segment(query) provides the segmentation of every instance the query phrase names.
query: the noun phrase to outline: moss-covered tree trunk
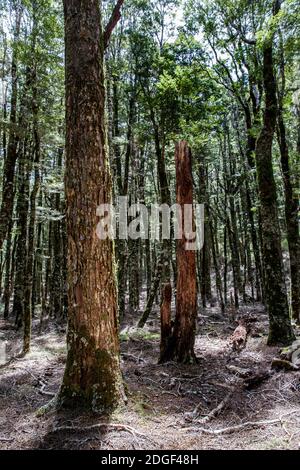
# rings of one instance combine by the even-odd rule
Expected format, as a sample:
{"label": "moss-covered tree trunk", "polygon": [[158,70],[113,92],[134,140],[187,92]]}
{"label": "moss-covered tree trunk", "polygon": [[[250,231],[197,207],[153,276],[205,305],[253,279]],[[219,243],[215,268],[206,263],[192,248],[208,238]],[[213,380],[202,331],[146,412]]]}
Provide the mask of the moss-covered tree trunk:
{"label": "moss-covered tree trunk", "polygon": [[292,172],[290,166],[289,150],[286,133],[286,128],[284,120],[284,106],[285,84],[285,61],[282,42],[281,45],[280,63],[281,77],[281,86],[278,95],[278,138],[280,150],[285,197],[285,211],[290,263],[291,281],[291,295],[292,315],[295,320],[300,323],[300,268],[299,264],[300,256],[300,246],[299,223],[298,217],[299,207],[299,197],[294,191],[292,177]]}
{"label": "moss-covered tree trunk", "polygon": [[274,178],[272,163],[272,145],[276,125],[277,107],[276,85],[273,67],[273,40],[271,39],[265,43],[263,51],[263,69],[265,96],[265,103],[264,120],[262,129],[256,145],[256,157],[257,175],[261,212],[262,246],[263,263],[265,276],[265,296],[270,325],[268,343],[269,345],[282,344],[289,344],[294,338],[289,312],[286,287],[283,268],[281,242],[280,228],[277,210],[277,203],[276,186]]}
{"label": "moss-covered tree trunk", "polygon": [[66,59],[66,174],[65,178],[68,246],[68,351],[66,367],[58,399],[59,406],[80,406],[107,412],[120,402],[122,388],[119,358],[117,310],[117,297],[114,260],[114,248],[111,239],[101,240],[97,237],[96,228],[99,221],[96,213],[98,204],[111,203],[111,184],[105,133],[105,105],[103,59],[103,39],[99,0],[64,0]]}

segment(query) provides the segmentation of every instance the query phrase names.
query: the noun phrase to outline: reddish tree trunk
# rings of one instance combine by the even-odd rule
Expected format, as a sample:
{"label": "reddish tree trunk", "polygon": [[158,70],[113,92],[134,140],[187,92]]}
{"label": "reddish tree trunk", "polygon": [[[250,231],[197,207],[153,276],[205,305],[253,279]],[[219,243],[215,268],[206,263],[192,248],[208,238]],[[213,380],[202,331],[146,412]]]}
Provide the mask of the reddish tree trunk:
{"label": "reddish tree trunk", "polygon": [[100,204],[109,204],[111,200],[111,181],[106,148],[105,121],[105,99],[103,61],[103,40],[99,0],[64,0],[66,56],[66,192],[68,255],[68,352],[65,372],[59,396],[59,404],[66,406],[83,406],[103,412],[115,407],[121,399],[121,377],[119,361],[118,327],[117,316],[117,299],[113,242],[109,239],[99,240],[96,233],[96,228],[98,223],[97,208]]}
{"label": "reddish tree trunk", "polygon": [[184,229],[186,221],[184,211],[184,205],[193,205],[193,184],[191,164],[191,151],[186,141],[182,141],[176,145],[176,189],[177,203],[181,208],[181,219],[183,231],[182,236],[177,242],[177,283],[176,314],[174,328],[164,360],[168,360],[172,359],[182,363],[187,363],[195,360],[194,348],[196,324],[197,289],[196,286],[196,252],[188,249],[189,239]]}

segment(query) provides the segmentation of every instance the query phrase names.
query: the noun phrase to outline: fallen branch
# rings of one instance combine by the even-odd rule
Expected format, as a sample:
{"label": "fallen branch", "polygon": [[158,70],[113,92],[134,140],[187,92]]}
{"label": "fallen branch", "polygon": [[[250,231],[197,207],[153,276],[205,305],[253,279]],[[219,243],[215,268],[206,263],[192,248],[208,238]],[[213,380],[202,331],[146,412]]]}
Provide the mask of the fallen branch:
{"label": "fallen branch", "polygon": [[44,389],[46,385],[47,384],[43,384],[41,388],[39,389],[39,393],[46,396],[53,397],[56,395],[56,394],[52,392],[48,392],[44,390]]}
{"label": "fallen branch", "polygon": [[211,409],[210,413],[206,416],[197,421],[197,423],[202,424],[204,424],[210,421],[215,417],[218,416],[225,407],[229,401],[235,389],[232,389],[219,404],[219,405],[212,410]]}
{"label": "fallen branch", "polygon": [[299,367],[295,365],[291,362],[290,361],[278,358],[274,358],[272,361],[271,367],[277,369],[282,369],[288,371],[298,371],[299,369]]}
{"label": "fallen branch", "polygon": [[121,353],[121,357],[123,358],[123,357],[125,358],[132,359],[137,362],[141,362],[145,363],[146,362],[143,358],[135,356],[135,355],[128,353]]}
{"label": "fallen branch", "polygon": [[280,423],[282,423],[282,419],[287,416],[300,411],[299,409],[287,413],[283,415],[279,418],[271,420],[257,421],[253,421],[255,422],[250,421],[236,425],[231,426],[224,428],[214,430],[200,427],[185,428],[185,431],[190,431],[201,432],[205,434],[216,435],[233,433],[242,429],[247,428],[252,428],[269,425]]}
{"label": "fallen branch", "polygon": [[247,369],[235,366],[236,365],[228,365],[227,364],[226,369],[233,373],[239,377],[244,379],[249,377],[252,373],[251,369]]}

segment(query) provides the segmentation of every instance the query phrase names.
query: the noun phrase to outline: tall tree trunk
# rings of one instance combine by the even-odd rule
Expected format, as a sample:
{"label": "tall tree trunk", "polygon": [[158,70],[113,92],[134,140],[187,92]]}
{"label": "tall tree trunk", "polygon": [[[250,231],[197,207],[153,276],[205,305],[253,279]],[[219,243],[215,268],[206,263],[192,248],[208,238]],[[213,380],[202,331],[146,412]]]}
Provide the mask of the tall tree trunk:
{"label": "tall tree trunk", "polygon": [[18,40],[19,40],[22,11],[21,7],[17,4],[16,14],[16,18],[14,39],[11,72],[12,88],[11,92],[10,113],[10,123],[8,143],[7,156],[4,163],[3,176],[2,201],[0,211],[0,250],[7,235],[7,230],[10,224],[10,220],[12,217],[14,202],[14,184],[15,168],[18,154],[17,150],[18,144],[18,138],[16,133],[17,111],[18,84],[17,79],[18,62],[17,45]]}
{"label": "tall tree trunk", "polygon": [[5,273],[4,286],[3,297],[2,301],[4,305],[4,318],[7,319],[9,315],[9,311],[11,294],[11,284],[12,278],[11,274],[12,266],[12,235],[13,221],[11,220],[9,224],[7,238],[6,242],[5,261]]}
{"label": "tall tree trunk", "polygon": [[283,114],[283,102],[285,91],[285,67],[282,43],[281,45],[281,61],[280,65],[281,71],[281,89],[279,93],[278,120],[278,136],[281,159],[281,166],[282,170],[285,196],[285,210],[287,233],[287,237],[289,250],[291,279],[291,294],[292,316],[298,322],[300,322],[300,268],[299,264],[300,256],[300,242],[298,217],[299,205],[299,197],[294,195],[289,158],[289,152],[286,134],[286,129]]}
{"label": "tall tree trunk", "polygon": [[[30,212],[28,228],[28,243],[26,265],[26,275],[24,289],[24,320],[23,318],[24,328],[23,353],[25,354],[30,351],[31,334],[32,316],[32,300],[33,278],[34,259],[35,251],[35,231],[36,209],[36,199],[38,194],[40,183],[39,166],[35,167],[35,176],[33,188],[30,195]],[[39,156],[39,149],[38,147],[36,158],[37,166],[38,164]],[[39,147],[39,139],[37,144]]]}
{"label": "tall tree trunk", "polygon": [[181,363],[188,363],[195,360],[194,347],[196,328],[197,304],[196,267],[196,252],[188,249],[188,238],[184,229],[186,225],[184,206],[193,204],[193,183],[192,172],[191,151],[186,141],[181,141],[176,147],[176,189],[177,203],[181,208],[182,238],[177,241],[177,268],[178,272],[177,277],[176,314],[173,332],[169,344],[168,349],[164,356],[164,360],[173,359]]}
{"label": "tall tree trunk", "polygon": [[210,213],[209,206],[208,209],[208,214],[209,220],[210,234],[211,240],[212,256],[214,265],[216,281],[216,288],[219,299],[219,303],[221,308],[221,312],[224,313],[225,311],[224,297],[223,296],[222,282],[220,270],[219,261],[217,253],[217,240],[215,236],[215,229]]}
{"label": "tall tree trunk", "polygon": [[264,269],[266,305],[269,316],[270,327],[268,341],[269,345],[283,344],[284,345],[290,344],[294,337],[289,314],[288,302],[283,268],[281,242],[280,228],[277,210],[277,201],[276,186],[274,178],[272,162],[272,145],[276,124],[277,106],[276,85],[273,67],[273,37],[264,43],[263,54],[263,71],[265,95],[265,106],[263,127],[257,141],[256,150],[256,157],[257,177],[261,210],[262,248]]}
{"label": "tall tree trunk", "polygon": [[[36,243],[35,235],[36,227],[36,201],[40,186],[40,171],[39,167],[40,161],[40,139],[38,125],[38,116],[39,108],[38,104],[36,66],[33,67],[32,80],[33,99],[32,102],[33,128],[33,153],[34,157],[33,161],[34,165],[34,182],[30,197],[30,210],[27,239],[28,238],[26,265],[24,292],[24,315],[23,322],[24,326],[23,345],[23,354],[27,354],[30,350],[32,319],[32,295],[34,280],[33,276],[34,268],[35,249]],[[34,33],[36,35],[37,27],[37,23],[35,15],[33,27]]]}
{"label": "tall tree trunk", "polygon": [[66,59],[66,175],[65,179],[67,218],[68,252],[68,353],[63,381],[59,394],[59,406],[80,406],[96,409],[103,412],[115,407],[122,398],[122,384],[119,359],[118,325],[117,316],[117,294],[115,274],[114,247],[112,239],[101,240],[97,237],[96,230],[98,219],[96,212],[99,204],[111,204],[111,179],[106,149],[104,76],[103,63],[103,38],[100,9],[98,0],[64,0]]}
{"label": "tall tree trunk", "polygon": [[[143,326],[151,312],[154,300],[158,292],[161,280],[163,284],[169,284],[171,275],[170,270],[170,265],[172,261],[172,244],[171,240],[163,239],[160,257],[157,263],[155,274],[153,278],[149,298],[148,296],[146,307],[138,324],[139,328]],[[160,194],[160,199],[161,205],[167,204],[165,205],[171,206],[171,197],[167,174],[165,159],[165,153],[164,146],[161,145],[159,127],[156,121],[155,113],[153,108],[150,103],[150,116],[153,126],[155,150],[156,151],[157,167],[158,183]]]}
{"label": "tall tree trunk", "polygon": [[26,272],[27,244],[27,227],[29,203],[30,177],[30,168],[28,151],[26,140],[22,150],[22,154],[19,158],[19,169],[18,180],[19,178],[17,204],[16,211],[18,219],[17,224],[17,231],[15,267],[14,291],[13,310],[16,324],[19,329],[22,325],[24,317],[24,309],[25,305],[24,300]]}
{"label": "tall tree trunk", "polygon": [[[63,267],[64,263],[63,254],[63,244],[61,227],[63,222],[59,219],[59,220],[52,221],[52,256],[53,260],[51,278],[51,289],[49,293],[49,307],[50,315],[56,318],[56,320],[60,321],[64,318],[63,311]],[[56,192],[53,196],[53,202],[55,211],[57,215],[61,214],[61,200],[60,193]],[[57,162],[57,168],[61,170],[62,164],[63,148],[58,149]]]}
{"label": "tall tree trunk", "polygon": [[205,155],[201,155],[201,160],[199,166],[199,203],[204,205],[204,219],[205,217],[204,226],[204,244],[200,256],[200,290],[202,302],[203,307],[206,308],[208,300],[210,302],[212,297],[211,288],[211,284],[210,273],[211,263],[210,240],[209,227],[207,209],[208,198],[206,181],[207,179],[207,173],[205,161]]}

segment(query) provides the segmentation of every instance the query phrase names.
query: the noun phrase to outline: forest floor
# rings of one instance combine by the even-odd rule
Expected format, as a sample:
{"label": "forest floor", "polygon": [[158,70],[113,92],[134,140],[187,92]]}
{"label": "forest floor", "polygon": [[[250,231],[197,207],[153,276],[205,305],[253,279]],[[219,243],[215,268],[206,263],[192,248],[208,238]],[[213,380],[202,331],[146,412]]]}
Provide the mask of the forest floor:
{"label": "forest floor", "polygon": [[[0,448],[5,449],[166,449],[190,450],[213,449],[300,449],[300,372],[271,370],[272,359],[278,355],[278,348],[266,347],[267,331],[267,318],[261,306],[254,307],[241,307],[241,315],[253,316],[252,330],[245,348],[239,352],[233,351],[229,340],[235,326],[231,324],[214,309],[208,309],[199,316],[195,350],[198,358],[198,364],[180,366],[174,363],[158,365],[157,360],[159,353],[159,323],[155,311],[145,330],[138,332],[133,328],[125,327],[121,333],[122,367],[127,390],[128,404],[109,417],[102,417],[96,414],[79,414],[75,411],[63,412],[42,408],[58,390],[62,378],[66,353],[65,342],[65,333],[61,328],[50,326],[40,335],[36,324],[33,329],[32,350],[25,358],[18,358],[0,367]],[[7,342],[8,359],[17,354],[21,346],[21,336],[9,322],[0,323],[0,339]],[[127,318],[126,322],[136,323],[136,318]]]}

